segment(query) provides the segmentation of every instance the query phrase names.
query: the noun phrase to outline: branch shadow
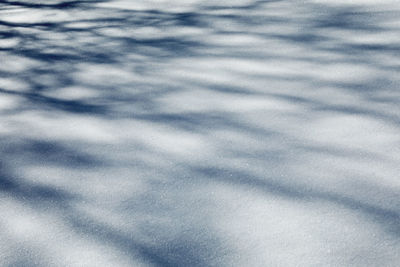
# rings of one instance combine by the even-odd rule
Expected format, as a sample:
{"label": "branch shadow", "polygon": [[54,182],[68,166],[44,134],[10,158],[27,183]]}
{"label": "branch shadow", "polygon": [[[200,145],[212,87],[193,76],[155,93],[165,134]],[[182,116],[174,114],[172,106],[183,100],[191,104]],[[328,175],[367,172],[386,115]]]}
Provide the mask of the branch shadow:
{"label": "branch shadow", "polygon": [[[386,28],[384,14],[367,11],[356,5],[351,13],[345,8],[336,8],[320,5],[305,5],[310,14],[292,18],[280,18],[268,12],[282,1],[253,1],[245,6],[211,5],[200,5],[188,12],[175,12],[156,9],[142,10],[98,7],[98,3],[108,1],[60,1],[51,4],[17,1],[1,1],[0,8],[19,7],[28,12],[71,12],[72,18],[43,19],[39,22],[24,22],[0,19],[0,61],[0,94],[17,100],[15,105],[1,109],[0,116],[13,118],[32,112],[69,116],[87,116],[109,124],[122,119],[175,130],[180,133],[202,136],[221,150],[212,155],[222,164],[224,155],[237,159],[259,162],[258,167],[285,164],[294,142],[301,143],[305,136],[272,127],[273,115],[286,118],[295,114],[303,119],[340,114],[354,115],[379,121],[398,130],[400,123],[398,103],[398,80],[392,72],[399,69],[395,62],[383,62],[379,57],[388,56],[398,59],[400,47],[394,43],[361,43],[334,31],[358,34],[398,33],[399,29]],[[166,216],[172,223],[160,226],[152,222],[164,216],[151,202],[155,192],[176,190],[176,183],[185,190],[192,180],[182,181],[172,175],[166,177],[165,188],[161,190],[152,184],[153,178],[142,178],[149,187],[143,194],[141,203],[128,204],[130,211],[126,216],[132,221],[141,216],[148,218],[138,225],[143,226],[147,223],[157,228],[156,233],[141,232],[142,237],[134,236],[76,209],[76,203],[83,205],[86,196],[79,196],[50,185],[39,185],[15,173],[15,161],[28,165],[51,167],[56,166],[73,171],[80,170],[84,181],[89,170],[102,177],[104,169],[113,167],[106,159],[121,165],[126,164],[119,153],[126,145],[124,140],[112,147],[115,151],[101,152],[91,140],[87,140],[88,153],[71,140],[66,143],[37,138],[15,142],[15,137],[2,134],[1,155],[4,164],[0,166],[0,192],[23,203],[28,203],[40,210],[50,206],[65,213],[63,218],[73,231],[115,248],[133,259],[140,257],[150,264],[158,266],[203,266],[224,265],[222,256],[230,247],[211,225],[212,218],[205,222],[189,221],[191,231],[179,232],[173,215]],[[155,151],[153,142],[140,139],[144,154],[182,166],[181,176],[206,183],[210,180],[240,189],[244,187],[297,202],[329,203],[362,215],[376,223],[397,240],[400,236],[400,211],[335,191],[317,189],[310,185],[290,185],[273,177],[260,177],[248,171],[239,171],[231,161],[226,168],[206,166],[169,151],[165,152]],[[239,66],[239,70],[224,65],[228,82],[209,79],[175,76],[168,72],[171,67],[186,68],[175,64],[206,57],[218,62],[228,58],[234,63],[240,59],[257,60],[266,65],[275,60],[291,64],[298,72],[278,73],[266,67],[259,70],[251,64]],[[196,109],[196,100],[184,111],[168,110],[161,100],[165,97],[178,96],[193,88],[207,93],[211,100],[221,98],[239,100],[255,97],[271,100],[296,107],[295,111],[279,110],[272,114],[262,108],[247,106],[245,111],[215,106]],[[330,65],[334,67],[341,64],[365,67],[371,72],[384,73],[383,77],[365,77],[361,80],[342,81],[338,78],[326,78],[327,71],[319,71],[318,67]],[[246,133],[249,143],[255,140],[264,146],[255,149],[245,144],[237,149],[216,144],[214,134],[221,131],[237,134]],[[317,91],[321,88],[334,88],[346,97],[358,97],[364,101],[363,105],[327,101],[327,95],[305,95],[303,87]],[[354,149],[337,152],[334,147],[310,146],[303,147],[307,152],[327,157],[333,150],[339,158],[352,158],[360,153]],[[161,195],[156,197],[163,207],[174,210],[179,214],[196,213],[187,207],[177,207]],[[310,51],[318,55],[275,51],[274,42],[304,51]],[[188,70],[197,75],[221,71],[216,66],[205,66]],[[229,42],[216,37],[243,35],[254,41]],[[143,162],[144,169],[166,170],[148,159]],[[26,85],[16,91],[17,84],[2,82],[11,78]],[[305,62],[315,67],[315,73],[297,66]],[[281,150],[263,148],[275,143],[283,144]],[[273,88],[277,83],[285,87],[288,81],[298,88]],[[176,232],[170,239],[157,232]],[[134,167],[130,167],[131,180],[136,180]],[[246,115],[257,114],[256,123]],[[87,90],[87,95],[81,95],[79,88]],[[107,154],[105,158],[97,157],[96,153]],[[255,13],[265,9],[266,16]],[[242,80],[255,81],[243,85]],[[387,105],[383,110],[379,105],[383,103]],[[284,30],[290,26],[297,30]],[[78,93],[69,88],[78,88]],[[24,133],[13,132],[17,136]],[[86,17],[81,12],[88,12]]]}

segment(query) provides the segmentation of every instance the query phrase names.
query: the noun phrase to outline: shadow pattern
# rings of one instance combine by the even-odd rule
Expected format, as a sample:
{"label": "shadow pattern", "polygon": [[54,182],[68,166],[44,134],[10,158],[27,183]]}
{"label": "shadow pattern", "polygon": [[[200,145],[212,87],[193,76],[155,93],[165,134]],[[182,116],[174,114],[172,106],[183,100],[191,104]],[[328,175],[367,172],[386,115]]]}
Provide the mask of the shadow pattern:
{"label": "shadow pattern", "polygon": [[[257,232],[240,232],[254,224],[244,211],[234,209],[247,201],[250,207],[261,201],[268,207],[271,200],[314,209],[316,204],[332,208],[332,216],[341,217],[333,210],[340,209],[348,216],[355,216],[362,227],[347,221],[355,229],[354,236],[375,236],[372,242],[390,239],[394,242],[375,251],[376,247],[366,248],[373,256],[386,249],[384,257],[361,259],[363,254],[355,249],[347,255],[341,251],[358,245],[346,239],[342,245],[331,244],[328,236],[314,237],[335,250],[330,254],[308,255],[298,262],[303,266],[326,262],[348,265],[356,259],[357,263],[393,265],[398,259],[400,214],[398,183],[400,112],[399,73],[400,65],[400,7],[325,3],[310,1],[300,3],[289,1],[246,1],[242,4],[211,4],[199,1],[180,7],[172,1],[169,5],[132,3],[128,1],[8,1],[0,1],[0,143],[0,195],[6,205],[19,207],[19,214],[45,214],[47,219],[37,221],[40,237],[18,241],[14,229],[17,215],[7,210],[2,211],[1,234],[14,245],[0,245],[0,259],[8,266],[42,266],[94,264],[120,266],[144,265],[155,266],[234,266],[272,264],[280,261],[278,257],[261,255],[257,247],[290,253],[290,249],[283,244],[277,247],[255,238]],[[244,225],[223,221],[230,216],[246,219]],[[80,258],[78,250],[93,251],[94,258]],[[227,191],[239,196],[230,203]],[[361,229],[366,225],[374,225],[374,230]],[[60,232],[65,234],[55,239],[50,236]],[[264,220],[258,213],[254,217]]]}

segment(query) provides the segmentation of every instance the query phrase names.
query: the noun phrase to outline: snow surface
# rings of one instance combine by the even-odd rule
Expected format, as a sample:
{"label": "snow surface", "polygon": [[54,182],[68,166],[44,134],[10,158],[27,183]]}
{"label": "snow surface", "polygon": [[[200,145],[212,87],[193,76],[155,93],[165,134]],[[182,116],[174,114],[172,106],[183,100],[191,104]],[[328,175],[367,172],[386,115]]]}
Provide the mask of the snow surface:
{"label": "snow surface", "polygon": [[0,266],[400,266],[400,5],[398,1],[261,1],[251,0],[219,1],[181,0],[52,1],[0,0]]}

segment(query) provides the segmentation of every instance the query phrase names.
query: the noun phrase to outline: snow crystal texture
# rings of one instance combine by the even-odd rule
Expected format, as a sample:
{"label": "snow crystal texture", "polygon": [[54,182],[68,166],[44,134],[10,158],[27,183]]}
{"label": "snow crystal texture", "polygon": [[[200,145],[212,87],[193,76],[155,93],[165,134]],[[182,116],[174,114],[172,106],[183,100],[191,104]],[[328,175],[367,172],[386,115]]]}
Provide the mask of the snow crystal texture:
{"label": "snow crystal texture", "polygon": [[328,0],[292,1],[234,0],[219,1],[180,0],[1,0],[0,5],[0,266],[322,266],[400,266],[400,3],[396,1],[340,1]]}

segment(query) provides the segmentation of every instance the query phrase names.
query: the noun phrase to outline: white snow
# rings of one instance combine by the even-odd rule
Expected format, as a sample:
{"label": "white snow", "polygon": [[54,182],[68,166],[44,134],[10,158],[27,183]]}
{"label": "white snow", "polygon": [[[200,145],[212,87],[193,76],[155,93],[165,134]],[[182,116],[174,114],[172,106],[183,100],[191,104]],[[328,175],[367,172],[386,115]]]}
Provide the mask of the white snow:
{"label": "white snow", "polygon": [[400,70],[400,5],[398,1],[271,1],[239,0],[235,1],[165,0],[48,1],[9,0],[0,2],[0,266],[398,266],[400,261]]}

